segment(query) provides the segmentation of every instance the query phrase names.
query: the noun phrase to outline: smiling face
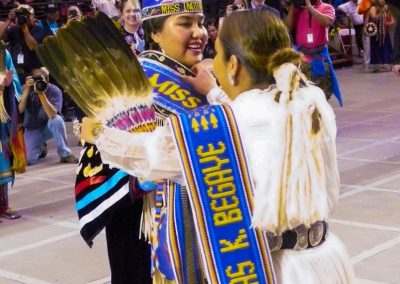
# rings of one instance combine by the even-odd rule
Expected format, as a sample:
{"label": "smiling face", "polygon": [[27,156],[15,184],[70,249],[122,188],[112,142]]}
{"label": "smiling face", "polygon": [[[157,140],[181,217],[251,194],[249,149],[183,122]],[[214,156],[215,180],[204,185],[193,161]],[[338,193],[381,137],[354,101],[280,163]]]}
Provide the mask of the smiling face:
{"label": "smiling face", "polygon": [[165,54],[186,66],[190,68],[191,67],[202,60],[202,52],[206,43],[208,38],[206,29],[203,24],[204,20],[203,14],[199,13],[188,13],[186,14],[181,14],[169,16],[165,22],[161,31],[152,33],[152,38],[160,47]]}
{"label": "smiling face", "polygon": [[134,2],[130,1],[126,1],[123,7],[122,11],[121,18],[124,23],[125,26],[137,27],[140,23],[140,8],[135,5],[131,4]]}

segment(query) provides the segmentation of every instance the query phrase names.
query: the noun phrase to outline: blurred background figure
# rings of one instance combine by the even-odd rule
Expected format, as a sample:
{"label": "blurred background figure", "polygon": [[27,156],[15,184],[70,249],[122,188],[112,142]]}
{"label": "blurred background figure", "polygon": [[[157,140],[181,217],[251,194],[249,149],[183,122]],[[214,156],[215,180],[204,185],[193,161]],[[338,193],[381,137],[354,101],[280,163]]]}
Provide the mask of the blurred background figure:
{"label": "blurred background figure", "polygon": [[214,58],[216,54],[215,49],[215,42],[218,36],[218,24],[216,20],[214,19],[208,19],[205,24],[205,26],[207,30],[208,36],[208,40],[205,46],[203,53],[203,59],[207,59],[208,58],[212,59]]}
{"label": "blurred background figure", "polygon": [[110,18],[113,20],[117,21],[119,19],[120,15],[119,11],[117,8],[117,1],[115,0],[92,0],[92,6],[95,11],[96,12],[100,11],[104,13]]}
{"label": "blurred background figure", "polygon": [[249,8],[252,9],[264,9],[269,11],[275,14],[276,16],[281,17],[282,17],[282,12],[281,14],[282,9],[281,2],[280,0],[266,0],[268,1],[260,0],[251,0],[250,3]]}
{"label": "blurred background figure", "polygon": [[136,5],[133,1],[123,0],[120,5],[120,10],[121,14],[120,19],[121,27],[121,31],[124,38],[127,43],[131,48],[135,55],[139,55],[143,51],[145,47],[144,32],[141,26],[141,17],[140,13],[141,13],[140,7]]}
{"label": "blurred background figure", "polygon": [[9,219],[16,219],[22,216],[18,212],[9,207],[8,190],[14,182],[15,177],[15,173],[22,173],[25,171],[26,161],[22,130],[20,127],[19,115],[17,106],[17,102],[21,95],[21,87],[10,55],[1,42],[0,43],[0,105],[1,103],[0,137],[0,216]]}
{"label": "blurred background figure", "polygon": [[346,15],[349,19],[350,20],[355,31],[356,42],[358,50],[358,56],[362,56],[363,52],[363,30],[364,20],[362,15],[358,14],[357,10],[358,8],[358,0],[349,0],[349,1],[339,6],[338,5],[337,11],[338,10],[346,14]]}
{"label": "blurred background figure", "polygon": [[26,77],[32,72],[32,70],[41,66],[40,62],[36,55],[35,50],[42,41],[44,33],[40,25],[36,23],[34,15],[34,9],[28,5],[19,5],[16,9],[10,10],[7,20],[4,23],[0,28],[0,38],[4,39],[8,44],[8,49],[11,54],[13,62],[18,74],[20,82],[24,82]]}
{"label": "blurred background figure", "polygon": [[299,1],[294,1],[290,3],[288,13],[285,19],[290,31],[292,32],[296,49],[304,54],[304,71],[309,78],[319,87],[324,90],[325,94],[328,100],[333,93],[338,100],[340,105],[342,105],[342,98],[339,84],[334,71],[328,48],[329,34],[329,27],[332,26],[335,20],[335,10],[333,6],[325,3],[321,0],[305,0],[305,2]]}
{"label": "blurred background figure", "polygon": [[388,65],[392,63],[392,45],[391,38],[389,33],[389,29],[394,23],[393,18],[388,10],[388,7],[385,0],[377,0],[375,5],[370,8],[367,19],[372,22],[375,23],[377,30],[376,34],[370,37],[371,57],[371,64],[374,72],[383,71],[391,71],[390,65]]}
{"label": "blurred background figure", "polygon": [[73,20],[81,20],[82,16],[82,12],[78,6],[76,5],[70,5],[67,9],[67,22]]}
{"label": "blurred background figure", "polygon": [[46,14],[46,18],[38,22],[39,26],[43,29],[43,38],[44,38],[51,35],[55,35],[57,31],[61,26],[59,22],[59,12],[58,8],[55,4],[51,3],[46,6],[45,12]]}
{"label": "blurred background figure", "polygon": [[228,16],[234,11],[239,10],[248,9],[248,6],[246,1],[244,0],[229,0],[226,7],[225,11],[225,15]]}

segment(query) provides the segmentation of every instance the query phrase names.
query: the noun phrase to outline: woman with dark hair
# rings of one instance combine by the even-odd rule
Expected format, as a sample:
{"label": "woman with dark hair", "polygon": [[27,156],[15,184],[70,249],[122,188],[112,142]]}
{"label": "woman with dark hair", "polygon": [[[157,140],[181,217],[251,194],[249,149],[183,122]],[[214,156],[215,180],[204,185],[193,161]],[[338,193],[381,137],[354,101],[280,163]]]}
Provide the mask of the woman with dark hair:
{"label": "woman with dark hair", "polygon": [[216,20],[214,19],[209,19],[208,21],[207,19],[205,26],[207,30],[208,36],[208,40],[203,52],[203,57],[204,59],[208,58],[213,59],[215,56],[215,42],[218,36],[218,24]]}
{"label": "woman with dark hair", "polygon": [[[340,240],[328,230],[327,221],[337,202],[340,184],[336,153],[336,126],[334,113],[321,89],[312,85],[298,69],[301,59],[300,54],[293,50],[285,25],[275,16],[264,10],[235,12],[225,20],[216,43],[217,54],[213,62],[213,71],[222,89],[229,96],[229,100],[222,94],[208,68],[196,65],[197,77],[185,79],[207,95],[209,102],[220,103],[222,97],[229,104],[203,107],[191,113],[170,117],[168,126],[160,127],[151,133],[133,134],[110,128],[93,120],[84,120],[81,134],[83,138],[96,144],[104,160],[134,175],[150,179],[169,178],[187,187],[194,226],[194,231],[179,223],[181,203],[171,188],[168,192],[167,222],[163,224],[158,240],[162,237],[165,230],[168,237],[169,258],[174,272],[167,279],[185,280],[187,258],[200,258],[202,266],[196,267],[210,283],[220,283],[252,281],[262,283],[356,283],[347,252]],[[180,243],[194,234],[197,253],[190,255]]]}

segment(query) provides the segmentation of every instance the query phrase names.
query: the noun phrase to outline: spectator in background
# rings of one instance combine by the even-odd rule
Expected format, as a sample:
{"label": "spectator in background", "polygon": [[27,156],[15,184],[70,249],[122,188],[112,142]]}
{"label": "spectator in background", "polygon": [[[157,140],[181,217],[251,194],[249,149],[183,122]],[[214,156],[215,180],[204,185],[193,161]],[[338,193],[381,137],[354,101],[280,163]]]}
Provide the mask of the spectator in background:
{"label": "spectator in background", "polygon": [[46,14],[46,18],[42,20],[39,22],[39,26],[43,29],[43,33],[44,37],[50,36],[51,35],[55,35],[57,31],[60,27],[61,26],[58,21],[59,19],[59,13],[58,9],[56,5],[52,3],[51,3],[47,5],[45,10]]}
{"label": "spectator in background", "polygon": [[364,21],[363,16],[357,13],[358,6],[357,2],[359,1],[357,0],[349,0],[349,1],[341,5],[337,8],[340,12],[341,11],[346,14],[346,15],[350,20],[353,25],[353,27],[355,31],[356,42],[358,49],[358,54],[360,57],[363,52],[363,29]]}
{"label": "spectator in background", "polygon": [[309,63],[311,67],[311,75],[312,79],[319,77],[323,79],[327,76],[329,71],[330,79],[330,90],[324,86],[320,86],[325,92],[328,99],[333,92],[341,106],[342,102],[341,92],[339,86],[328,50],[329,32],[329,27],[334,23],[335,17],[335,10],[332,5],[324,3],[320,0],[305,0],[306,6],[294,6],[293,2],[289,6],[288,14],[285,20],[290,30],[294,33],[295,48],[299,51],[305,54],[305,61]]}
{"label": "spectator in background", "polygon": [[[364,62],[363,63],[363,68],[367,71],[369,70],[370,60],[371,62],[370,43],[370,37],[365,35],[363,32],[363,49],[364,53],[363,58]],[[368,19],[368,15],[369,11],[373,4],[374,6],[375,4],[375,0],[360,0],[357,10],[358,14],[363,15],[364,22],[364,26]]]}
{"label": "spectator in background", "polygon": [[135,2],[127,0],[123,0],[120,5],[121,19],[120,17],[121,27],[121,32],[125,40],[131,48],[135,55],[139,55],[143,51],[145,47],[144,32],[141,26],[141,11],[139,6],[135,6]]}
{"label": "spectator in background", "polygon": [[116,21],[119,20],[120,14],[118,9],[117,8],[117,1],[115,0],[92,0],[92,5],[93,9],[97,12],[100,11],[107,15],[109,18]]}
{"label": "spectator in background", "polygon": [[224,0],[202,0],[203,3],[205,18],[211,18],[218,19],[222,17],[224,17],[227,4],[230,1]]}
{"label": "spectator in background", "polygon": [[10,55],[1,42],[0,43],[0,89],[1,99],[4,105],[4,109],[2,109],[2,119],[0,123],[1,135],[0,140],[1,144],[0,159],[0,216],[9,219],[16,219],[22,216],[16,211],[9,207],[8,191],[15,179],[15,172],[22,173],[25,171],[26,158],[25,160],[25,150],[23,146],[22,131],[20,127],[17,105],[17,101],[21,95],[21,87]]}
{"label": "spectator in background", "polygon": [[[9,49],[19,77],[20,82],[24,82],[26,77],[32,72],[32,70],[41,66],[40,62],[36,55],[35,50],[42,41],[43,37],[43,29],[35,22],[34,13],[34,9],[28,5],[20,5],[15,9],[11,10],[8,15],[8,18],[0,28],[0,38],[2,38],[9,43]],[[11,25],[15,22],[14,26]]]}
{"label": "spectator in background", "polygon": [[207,59],[208,58],[212,59],[214,58],[216,54],[215,47],[215,42],[218,36],[218,25],[216,20],[214,19],[208,19],[206,22],[205,26],[207,30],[208,36],[208,40],[205,46],[203,53],[203,59]]}
{"label": "spectator in background", "polygon": [[225,13],[224,17],[220,17],[219,20],[218,25],[219,29],[221,27],[225,17],[229,16],[233,13],[232,12],[239,10],[248,9],[248,6],[246,1],[244,0],[229,0],[227,5],[225,8]]}
{"label": "spectator in background", "polygon": [[394,18],[394,20],[396,25],[394,34],[393,49],[393,72],[398,75],[400,75],[400,1],[398,0],[388,0],[388,2],[389,8]]}
{"label": "spectator in background", "polygon": [[31,76],[27,77],[23,90],[22,96],[19,105],[19,109],[20,113],[24,113],[24,121],[23,125],[25,129],[24,137],[26,145],[26,152],[28,165],[32,165],[37,162],[39,158],[44,158],[47,153],[45,142],[54,137],[57,148],[57,152],[60,158],[60,163],[78,163],[78,159],[72,154],[68,146],[64,120],[60,114],[63,100],[61,90],[56,86],[49,82],[48,72],[41,68],[33,69]]}
{"label": "spectator in background", "polygon": [[371,65],[373,65],[373,72],[384,71],[390,71],[390,67],[389,64],[392,63],[392,44],[388,28],[395,23],[389,12],[388,7],[385,0],[377,0],[375,5],[370,8],[368,15],[369,20],[375,23],[377,27],[377,31],[376,35],[370,37],[371,53]]}
{"label": "spectator in background", "polygon": [[79,7],[75,5],[72,5],[68,7],[67,12],[67,22],[71,21],[72,20],[77,20],[77,21],[81,20],[82,16],[82,12]]}
{"label": "spectator in background", "polygon": [[281,17],[281,10],[280,1],[275,1],[278,6],[279,6],[279,10],[269,5],[265,4],[265,1],[263,0],[251,0],[249,8],[252,9],[264,9],[269,11],[275,14],[276,16]]}
{"label": "spectator in background", "polygon": [[248,6],[246,1],[242,0],[229,0],[227,6],[226,5],[225,15],[228,16],[232,13],[232,12],[237,10],[248,9]]}

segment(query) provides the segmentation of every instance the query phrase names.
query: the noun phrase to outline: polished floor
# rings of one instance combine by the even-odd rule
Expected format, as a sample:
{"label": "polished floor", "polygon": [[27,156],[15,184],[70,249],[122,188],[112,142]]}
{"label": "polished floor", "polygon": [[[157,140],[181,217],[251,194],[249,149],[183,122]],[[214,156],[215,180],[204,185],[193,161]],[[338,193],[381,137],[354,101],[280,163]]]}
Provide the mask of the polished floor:
{"label": "polished floor", "polygon": [[[400,283],[400,78],[390,73],[367,73],[354,68],[350,68],[337,71],[343,91],[345,102],[344,108],[339,108],[334,100],[330,100],[337,115],[338,130],[337,145],[341,179],[341,194],[339,204],[331,219],[331,228],[344,242],[350,254],[359,283]],[[89,249],[80,236],[74,205],[73,189],[75,165],[59,164],[54,145],[50,142],[48,157],[35,166],[29,167],[25,174],[18,175],[10,197],[12,205],[22,213],[22,218],[12,221],[0,219],[0,284],[27,283],[41,284],[48,283],[76,284],[85,283],[98,284],[109,283],[109,272],[104,233],[96,238],[93,248]],[[78,155],[80,150],[75,139],[71,134],[69,140],[74,153]]]}

